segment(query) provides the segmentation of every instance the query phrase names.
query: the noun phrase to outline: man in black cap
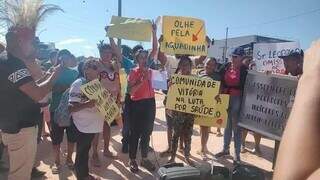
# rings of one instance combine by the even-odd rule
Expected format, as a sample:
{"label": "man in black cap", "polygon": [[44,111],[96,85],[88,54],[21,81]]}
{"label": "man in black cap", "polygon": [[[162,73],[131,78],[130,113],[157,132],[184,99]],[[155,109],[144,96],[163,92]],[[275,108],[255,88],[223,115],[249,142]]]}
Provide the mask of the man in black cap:
{"label": "man in black cap", "polygon": [[278,56],[283,59],[285,68],[286,70],[286,74],[289,74],[293,76],[298,76],[302,75],[303,71],[303,60],[304,54],[302,50],[298,50],[300,51],[293,51],[288,54],[289,55],[283,56]]}

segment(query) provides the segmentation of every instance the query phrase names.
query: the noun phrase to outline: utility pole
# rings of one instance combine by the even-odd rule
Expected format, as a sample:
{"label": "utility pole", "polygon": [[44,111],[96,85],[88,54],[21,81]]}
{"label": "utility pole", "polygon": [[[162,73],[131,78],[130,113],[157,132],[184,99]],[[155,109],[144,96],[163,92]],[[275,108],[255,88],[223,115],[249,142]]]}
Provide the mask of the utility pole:
{"label": "utility pole", "polygon": [[223,59],[227,64],[227,57],[226,57],[228,46],[228,32],[229,28],[227,26],[226,31],[225,45],[223,53]]}
{"label": "utility pole", "polygon": [[[121,17],[122,15],[122,0],[118,0],[118,16]],[[122,48],[121,47],[121,39],[118,38],[118,47]]]}

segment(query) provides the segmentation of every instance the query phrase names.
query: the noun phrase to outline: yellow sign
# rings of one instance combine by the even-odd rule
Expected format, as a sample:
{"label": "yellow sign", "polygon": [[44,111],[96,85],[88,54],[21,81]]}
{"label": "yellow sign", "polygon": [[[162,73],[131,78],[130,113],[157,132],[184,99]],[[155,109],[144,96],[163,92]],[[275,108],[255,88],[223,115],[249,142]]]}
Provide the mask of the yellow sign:
{"label": "yellow sign", "polygon": [[151,40],[152,28],[152,24],[150,20],[137,19],[133,18],[129,18],[123,17],[113,16],[110,25],[108,29],[107,34],[108,37],[124,39],[138,41],[143,41],[150,42]]}
{"label": "yellow sign", "polygon": [[183,17],[167,16],[163,16],[163,41],[161,44],[161,51],[172,55],[177,54],[200,55],[207,55],[207,51],[206,34],[204,21],[198,19],[192,18]]}
{"label": "yellow sign", "polygon": [[113,120],[118,117],[118,116],[120,112],[118,105],[116,103],[116,99],[112,96],[110,92],[104,88],[102,86],[98,79],[97,79],[81,86],[81,91],[91,100],[96,100],[96,106],[101,115],[103,116],[105,121],[110,125]]}
{"label": "yellow sign", "polygon": [[171,86],[169,88],[167,101],[166,108],[177,111],[189,113],[202,116],[214,117],[216,110],[215,106],[216,102],[215,97],[219,94],[220,82],[218,81],[214,81],[208,78],[201,78],[193,76],[173,75],[170,79]]}
{"label": "yellow sign", "polygon": [[127,88],[127,75],[124,69],[120,69],[119,73],[120,75],[121,92],[121,102],[124,102],[125,95]]}
{"label": "yellow sign", "polygon": [[221,103],[217,103],[216,106],[215,104],[216,110],[213,117],[197,116],[194,123],[199,125],[201,126],[214,127],[225,128],[227,124],[227,120],[228,116],[227,110],[229,105],[229,95],[224,94],[220,94]]}

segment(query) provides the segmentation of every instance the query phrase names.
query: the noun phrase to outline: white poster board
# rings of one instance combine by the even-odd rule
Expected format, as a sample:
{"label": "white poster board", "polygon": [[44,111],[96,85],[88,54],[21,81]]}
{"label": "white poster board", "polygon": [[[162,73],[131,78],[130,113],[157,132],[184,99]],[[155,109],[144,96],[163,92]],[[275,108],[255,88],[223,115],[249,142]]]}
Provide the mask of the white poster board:
{"label": "white poster board", "polygon": [[262,43],[254,44],[253,55],[253,60],[255,61],[256,65],[257,71],[263,71],[261,72],[270,71],[279,74],[283,74],[285,73],[285,69],[283,61],[279,56],[285,56],[289,54],[290,52],[295,51],[299,52],[300,50],[300,46],[298,42],[287,42],[285,43]]}

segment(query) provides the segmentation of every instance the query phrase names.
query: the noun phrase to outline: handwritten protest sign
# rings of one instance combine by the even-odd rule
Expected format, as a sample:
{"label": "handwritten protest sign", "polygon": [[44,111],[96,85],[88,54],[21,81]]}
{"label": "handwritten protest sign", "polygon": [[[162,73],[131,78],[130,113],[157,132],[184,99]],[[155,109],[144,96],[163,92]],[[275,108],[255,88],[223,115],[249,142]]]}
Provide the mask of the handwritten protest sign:
{"label": "handwritten protest sign", "polygon": [[300,51],[299,44],[300,43],[294,42],[287,42],[285,43],[263,43],[255,44],[254,47],[253,54],[253,58],[256,63],[257,70],[260,71],[272,71],[273,73],[284,74],[285,70],[283,60],[278,56],[284,56],[289,54],[290,52],[295,51]]}
{"label": "handwritten protest sign", "polygon": [[227,120],[228,116],[227,110],[229,106],[229,95],[222,94],[220,95],[221,103],[222,104],[218,103],[215,106],[216,110],[214,114],[214,117],[196,116],[194,123],[195,124],[202,126],[213,127],[225,128],[227,124]]}
{"label": "handwritten protest sign", "polygon": [[152,24],[150,20],[139,19],[113,16],[110,25],[108,29],[107,34],[108,37],[124,39],[138,41],[143,41],[150,42],[151,40],[152,28]]}
{"label": "handwritten protest sign", "polygon": [[173,75],[170,79],[171,85],[168,92],[168,96],[166,106],[167,109],[194,114],[197,115],[204,116],[215,117],[216,108],[215,107],[216,102],[215,101],[215,96],[219,94],[220,81],[214,81],[210,79],[206,78],[200,78],[191,76],[177,75]]}
{"label": "handwritten protest sign", "polygon": [[161,44],[161,51],[172,55],[177,54],[200,55],[207,55],[207,44],[205,39],[206,35],[205,26],[204,21],[198,19],[192,18],[183,17],[169,16],[163,16],[163,30],[162,28],[163,36],[163,41]]}
{"label": "handwritten protest sign", "polygon": [[281,137],[286,125],[286,123],[291,111],[295,97],[296,90],[298,82],[297,78],[288,76],[272,74],[273,75],[267,75],[264,73],[250,71],[247,76],[242,104],[241,109],[239,126],[243,127],[250,130],[258,133],[275,140],[281,140]]}
{"label": "handwritten protest sign", "polygon": [[97,79],[81,86],[81,91],[91,100],[96,100],[96,106],[101,115],[103,116],[105,121],[110,125],[113,120],[119,115],[120,111],[115,99],[110,95],[112,94],[102,87],[100,82]]}

